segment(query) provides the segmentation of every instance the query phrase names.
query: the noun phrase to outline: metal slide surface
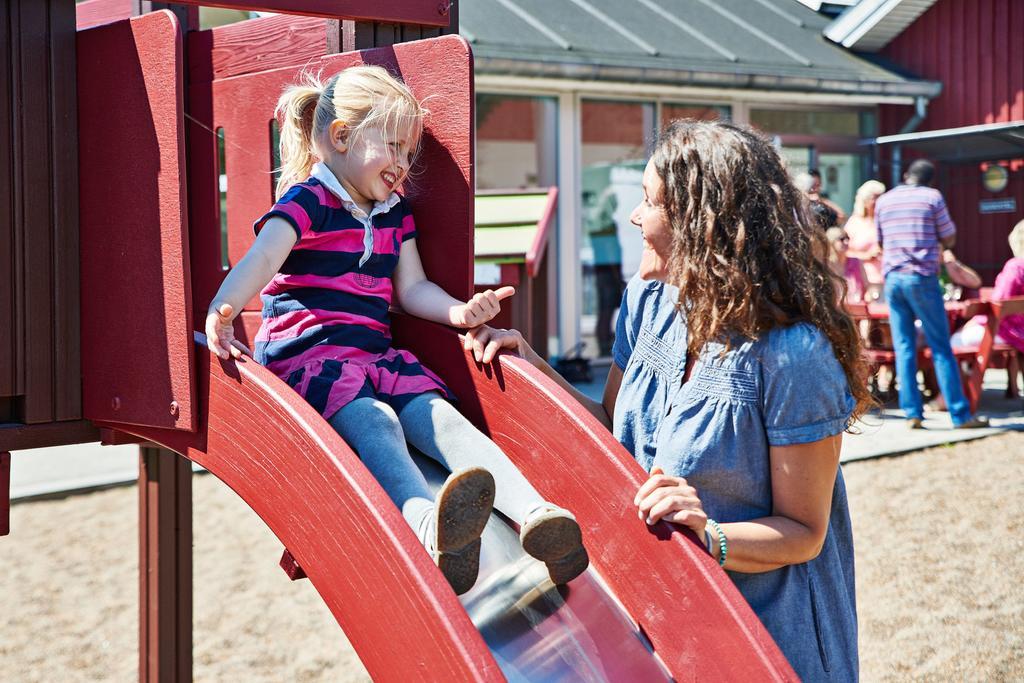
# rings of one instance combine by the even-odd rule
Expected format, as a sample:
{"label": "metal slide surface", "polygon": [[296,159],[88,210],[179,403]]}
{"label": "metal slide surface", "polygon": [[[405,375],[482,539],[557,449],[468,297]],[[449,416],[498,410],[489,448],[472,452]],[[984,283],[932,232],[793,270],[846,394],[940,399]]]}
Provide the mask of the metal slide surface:
{"label": "metal slide surface", "polygon": [[[542,563],[525,554],[521,548],[517,531],[502,514],[494,513],[484,532],[480,574],[474,588],[460,598],[470,618],[482,635],[508,681],[648,681],[671,680],[669,673],[660,663],[648,642],[593,568],[566,586],[557,587],[552,584]],[[436,493],[444,481],[448,472],[420,454],[416,461]]]}

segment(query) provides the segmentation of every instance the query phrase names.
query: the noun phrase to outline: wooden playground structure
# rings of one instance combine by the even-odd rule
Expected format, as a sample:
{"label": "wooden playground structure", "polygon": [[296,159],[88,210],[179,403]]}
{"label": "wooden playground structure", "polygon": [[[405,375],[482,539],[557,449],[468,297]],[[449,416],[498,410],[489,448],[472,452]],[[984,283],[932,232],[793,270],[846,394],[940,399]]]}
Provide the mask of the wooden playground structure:
{"label": "wooden playground structure", "polygon": [[[13,219],[0,226],[0,263],[10,268],[12,287],[0,297],[0,533],[8,533],[10,450],[86,442],[139,443],[139,678],[146,681],[191,680],[191,465],[197,462],[236,492],[282,541],[288,573],[309,578],[375,680],[501,680],[509,675],[394,506],[343,440],[287,385],[250,359],[238,362],[211,358],[197,329],[228,266],[240,258],[252,239],[251,220],[273,201],[273,109],[282,87],[306,69],[330,73],[358,63],[382,64],[403,78],[419,97],[432,96],[419,181],[408,188],[423,245],[420,249],[428,276],[454,296],[467,298],[473,289],[473,66],[469,45],[457,36],[458,6],[446,0],[216,0],[215,6],[289,13],[200,31],[196,3],[163,4],[132,0],[2,0],[0,35],[17,38],[0,50],[0,160],[15,172],[0,184],[0,210]],[[591,589],[609,592],[627,614],[650,659],[677,680],[796,680],[787,661],[727,577],[692,537],[663,523],[649,530],[629,504],[645,473],[607,431],[556,386],[519,358],[507,355],[482,368],[465,353],[454,330],[395,313],[394,338],[442,376],[461,399],[460,409],[507,453],[543,496],[576,511],[594,568],[560,593],[567,607],[584,600]],[[598,616],[582,621],[607,680],[624,680],[633,664],[599,652],[605,622]],[[260,318],[256,300],[239,319],[239,338],[252,339]]]}

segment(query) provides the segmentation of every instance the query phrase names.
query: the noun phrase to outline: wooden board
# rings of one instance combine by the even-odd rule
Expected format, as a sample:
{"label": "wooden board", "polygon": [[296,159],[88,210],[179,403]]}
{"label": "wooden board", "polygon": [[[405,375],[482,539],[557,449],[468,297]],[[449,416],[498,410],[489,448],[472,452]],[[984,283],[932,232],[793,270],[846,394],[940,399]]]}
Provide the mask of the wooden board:
{"label": "wooden board", "polygon": [[446,0],[389,0],[385,3],[378,0],[177,0],[178,4],[202,5],[225,8],[297,14],[363,21],[379,21],[444,27],[449,25],[450,5]]}
{"label": "wooden board", "polygon": [[200,382],[198,395],[202,429],[197,433],[101,422],[101,426],[131,433],[171,449],[202,465],[235,491],[255,511],[295,557],[342,628],[374,680],[407,682],[423,680],[466,681],[503,680],[498,666],[458,600],[394,505],[355,455],[319,414],[287,385],[254,361],[224,362],[210,356],[201,335],[195,335]]}
{"label": "wooden board", "polygon": [[11,457],[10,452],[0,452],[0,536],[9,534],[10,530],[10,479]]}
{"label": "wooden board", "polygon": [[83,415],[90,419],[190,430],[195,430],[192,341],[191,290],[186,217],[181,41],[176,18],[165,11],[78,32],[78,92],[79,96],[82,350]]}
{"label": "wooden board", "polygon": [[477,193],[475,200],[475,253],[477,262],[526,262],[528,276],[535,279],[540,272],[543,256],[554,226],[554,219],[557,209],[558,187],[540,188],[536,191]]}

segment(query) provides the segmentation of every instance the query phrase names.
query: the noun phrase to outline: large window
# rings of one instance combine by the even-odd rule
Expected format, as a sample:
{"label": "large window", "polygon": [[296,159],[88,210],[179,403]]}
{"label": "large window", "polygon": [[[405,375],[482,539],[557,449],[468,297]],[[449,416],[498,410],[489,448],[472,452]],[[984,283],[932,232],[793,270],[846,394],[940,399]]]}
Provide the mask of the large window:
{"label": "large window", "polygon": [[557,101],[553,98],[478,94],[476,104],[477,132],[476,176],[478,189],[508,189],[557,185],[557,158],[556,129]]}
{"label": "large window", "polygon": [[[608,356],[611,352],[615,316],[624,283],[637,272],[642,251],[642,242],[636,229],[629,221],[630,214],[641,198],[642,171],[658,131],[674,119],[685,118],[708,120],[729,119],[729,107],[692,103],[662,102],[659,108],[653,102],[639,102],[584,100],[581,104],[581,234],[580,267],[582,271],[581,338],[586,356]],[[660,108],[661,125],[655,121]]]}
{"label": "large window", "polygon": [[584,344],[584,354],[591,357],[611,355],[614,315],[620,301],[624,282],[636,271],[642,246],[635,229],[629,222],[629,214],[641,197],[640,182],[645,161],[656,131],[654,103],[597,101],[583,101],[581,105],[582,137],[581,153],[582,231],[580,266],[582,270],[581,340]]}
{"label": "large window", "polygon": [[751,108],[749,123],[773,137],[792,175],[814,168],[820,170],[822,181],[822,193],[837,204],[848,214],[852,209],[855,193],[860,184],[869,178],[870,160],[860,143],[860,139],[876,134],[876,118],[873,111],[844,110],[812,110]]}

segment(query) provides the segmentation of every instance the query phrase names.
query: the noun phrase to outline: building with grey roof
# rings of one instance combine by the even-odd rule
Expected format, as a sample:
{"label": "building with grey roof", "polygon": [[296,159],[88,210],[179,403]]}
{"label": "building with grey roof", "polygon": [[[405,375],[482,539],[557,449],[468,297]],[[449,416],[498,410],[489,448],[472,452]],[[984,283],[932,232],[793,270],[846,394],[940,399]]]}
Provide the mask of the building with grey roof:
{"label": "building with grey roof", "polygon": [[[606,227],[595,226],[590,216],[610,191],[617,195],[616,225],[623,278],[631,276],[639,256],[639,238],[627,218],[638,196],[638,171],[658,130],[672,117],[723,118],[756,126],[773,138],[793,172],[819,167],[826,193],[849,212],[857,186],[878,172],[861,139],[876,136],[879,104],[910,104],[939,95],[941,84],[897,74],[845,49],[822,34],[835,17],[814,11],[804,0],[463,0],[459,7],[460,33],[473,45],[477,93],[477,183],[480,190],[550,184],[561,187],[556,260],[552,258],[552,315],[550,352],[557,353],[585,340],[591,357],[597,352],[594,336],[599,285],[594,273],[616,254],[605,247]],[[845,3],[816,3],[841,9]]]}

